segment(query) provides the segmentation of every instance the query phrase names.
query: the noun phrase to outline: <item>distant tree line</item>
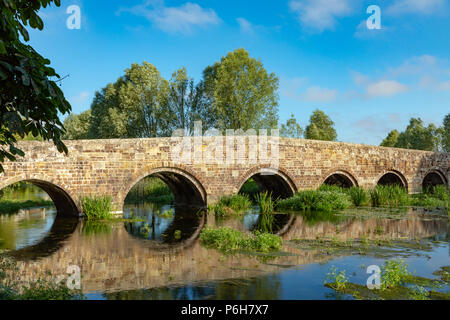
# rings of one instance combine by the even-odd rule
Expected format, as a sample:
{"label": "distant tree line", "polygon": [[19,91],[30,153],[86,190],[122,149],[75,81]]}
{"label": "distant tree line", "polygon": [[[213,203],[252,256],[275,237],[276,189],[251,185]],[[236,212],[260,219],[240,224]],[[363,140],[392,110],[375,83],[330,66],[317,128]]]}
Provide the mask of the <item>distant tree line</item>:
{"label": "distant tree line", "polygon": [[428,126],[424,126],[423,120],[419,118],[411,118],[408,126],[402,133],[397,130],[391,131],[386,138],[382,141],[381,146],[432,151],[437,151],[450,152],[450,113],[445,116],[442,127],[437,127],[433,124],[429,124]]}

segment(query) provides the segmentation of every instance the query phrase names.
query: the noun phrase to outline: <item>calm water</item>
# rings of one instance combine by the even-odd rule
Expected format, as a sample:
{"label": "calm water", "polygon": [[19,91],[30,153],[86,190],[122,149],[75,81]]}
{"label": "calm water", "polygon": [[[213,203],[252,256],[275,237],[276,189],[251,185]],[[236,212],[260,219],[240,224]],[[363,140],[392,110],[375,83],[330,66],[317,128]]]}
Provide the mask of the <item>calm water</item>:
{"label": "calm water", "polygon": [[[13,255],[20,261],[17,276],[24,281],[35,279],[49,271],[55,276],[66,275],[67,267],[77,265],[81,270],[83,292],[91,299],[350,299],[350,296],[341,296],[324,286],[324,280],[332,265],[346,271],[352,283],[365,284],[367,278],[366,267],[373,264],[382,266],[386,260],[400,257],[405,260],[410,271],[420,276],[435,278],[432,273],[441,267],[450,265],[449,224],[447,215],[409,210],[405,212],[387,214],[379,210],[351,211],[347,216],[323,215],[277,215],[269,223],[261,216],[252,211],[240,217],[221,219],[193,210],[148,204],[126,205],[124,216],[140,220],[136,222],[89,223],[76,220],[59,218],[53,209],[36,209],[23,211],[19,214],[0,217],[0,248],[11,250]],[[215,250],[203,247],[197,239],[204,226],[227,226],[244,231],[267,228],[283,237],[284,245],[281,251],[266,255],[245,253],[225,255]],[[361,255],[357,252],[327,250],[327,248],[305,248],[294,239],[332,238],[338,241],[362,237],[390,240],[395,244],[388,247],[373,250],[366,255]],[[411,238],[415,246],[400,244]],[[439,290],[448,291],[448,286]]]}

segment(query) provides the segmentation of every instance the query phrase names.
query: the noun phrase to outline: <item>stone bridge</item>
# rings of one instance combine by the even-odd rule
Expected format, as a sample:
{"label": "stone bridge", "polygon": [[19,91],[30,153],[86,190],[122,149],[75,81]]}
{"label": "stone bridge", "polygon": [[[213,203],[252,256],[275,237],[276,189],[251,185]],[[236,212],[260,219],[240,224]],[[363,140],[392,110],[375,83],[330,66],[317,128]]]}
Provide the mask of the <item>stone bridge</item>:
{"label": "stone bridge", "polygon": [[46,191],[54,202],[59,213],[77,216],[80,212],[80,200],[85,195],[109,195],[113,200],[116,211],[122,212],[125,198],[133,186],[147,176],[155,176],[166,182],[173,192],[177,204],[205,206],[226,194],[236,194],[248,179],[253,178],[263,190],[268,190],[281,197],[288,197],[298,190],[316,188],[325,183],[370,188],[380,184],[401,184],[411,193],[419,192],[425,185],[448,184],[450,176],[450,154],[342,143],[259,136],[234,136],[230,137],[200,137],[65,141],[69,151],[67,155],[59,153],[51,143],[21,141],[19,145],[26,154],[16,162],[4,162],[5,172],[0,175],[0,189],[20,181],[31,182]]}

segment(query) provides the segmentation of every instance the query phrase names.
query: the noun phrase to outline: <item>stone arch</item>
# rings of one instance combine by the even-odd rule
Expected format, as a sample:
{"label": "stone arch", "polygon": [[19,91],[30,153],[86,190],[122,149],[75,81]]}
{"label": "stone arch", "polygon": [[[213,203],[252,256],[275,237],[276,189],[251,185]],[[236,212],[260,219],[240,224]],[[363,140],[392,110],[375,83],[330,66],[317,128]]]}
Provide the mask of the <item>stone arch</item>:
{"label": "stone arch", "polygon": [[27,182],[32,184],[40,188],[46,192],[52,200],[57,210],[57,215],[67,216],[78,217],[81,211],[73,199],[75,199],[68,190],[70,190],[67,186],[56,181],[50,178],[45,176],[33,175],[24,175],[26,174],[9,179],[0,182],[0,190],[8,186],[18,182]]}
{"label": "stone arch", "polygon": [[429,187],[434,187],[438,185],[441,185],[448,186],[448,182],[445,176],[441,171],[436,169],[433,169],[426,173],[422,180],[422,188],[425,189]]}
{"label": "stone arch", "polygon": [[407,190],[408,190],[408,183],[406,179],[402,173],[396,170],[390,170],[386,172],[385,172],[379,177],[377,181],[377,185],[399,185],[403,187]]}
{"label": "stone arch", "polygon": [[332,185],[336,185],[341,187],[348,188],[355,186],[355,187],[359,185],[356,179],[352,174],[347,171],[343,170],[334,170],[325,175],[325,179],[322,179],[323,183],[323,184]]}
{"label": "stone arch", "polygon": [[284,170],[267,167],[257,167],[250,169],[239,181],[235,193],[239,192],[245,182],[251,178],[253,178],[263,192],[265,191],[272,192],[273,197],[287,198],[293,195],[297,190],[295,184],[291,178],[286,174]]}
{"label": "stone arch", "polygon": [[138,182],[147,177],[152,176],[159,178],[166,183],[173,193],[175,197],[175,203],[178,205],[187,205],[205,207],[207,203],[207,194],[203,186],[197,178],[191,173],[184,169],[173,167],[160,167],[147,170],[145,173],[133,178],[131,182],[127,184],[126,188],[122,192],[121,200],[122,206],[128,193]]}

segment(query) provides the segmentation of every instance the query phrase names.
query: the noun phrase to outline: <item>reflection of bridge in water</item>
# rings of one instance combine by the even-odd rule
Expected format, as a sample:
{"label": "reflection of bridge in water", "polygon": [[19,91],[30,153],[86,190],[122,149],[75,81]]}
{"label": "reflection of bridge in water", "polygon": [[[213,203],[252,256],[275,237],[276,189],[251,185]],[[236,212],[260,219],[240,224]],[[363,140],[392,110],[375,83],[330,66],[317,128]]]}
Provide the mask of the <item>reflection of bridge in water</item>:
{"label": "reflection of bridge in water", "polygon": [[[70,236],[62,237],[56,249],[40,256],[28,254],[33,251],[22,250],[16,253],[16,258],[21,256],[26,259],[19,264],[19,269],[15,275],[25,282],[43,275],[49,270],[54,276],[66,275],[67,266],[78,265],[81,269],[83,292],[112,292],[189,284],[200,282],[238,278],[248,278],[281,271],[280,265],[289,266],[329,261],[333,256],[325,257],[313,251],[305,251],[286,245],[283,250],[290,254],[276,257],[267,264],[261,263],[261,257],[243,254],[233,255],[224,255],[217,251],[202,247],[197,240],[204,221],[200,218],[198,229],[178,244],[171,245],[153,241],[144,241],[131,236],[125,229],[122,222],[113,224],[108,232],[99,234],[84,234],[81,222]],[[410,238],[424,238],[445,233],[448,229],[448,221],[444,219],[422,219],[415,217],[399,220],[373,218],[365,220],[352,219],[339,223],[339,233],[335,224],[328,222],[319,222],[313,225],[306,223],[301,216],[285,219],[288,224],[281,229],[284,240],[303,238],[314,239],[318,236],[335,236],[342,239],[358,238],[371,233],[380,225],[385,231],[382,237],[387,239]],[[208,216],[206,224],[215,227],[214,217]],[[233,220],[220,222],[223,225],[233,224]]]}

